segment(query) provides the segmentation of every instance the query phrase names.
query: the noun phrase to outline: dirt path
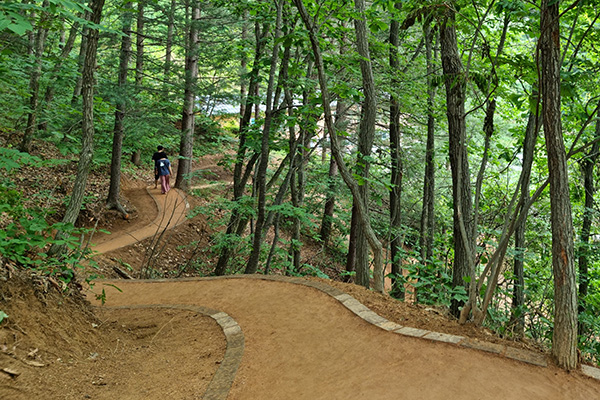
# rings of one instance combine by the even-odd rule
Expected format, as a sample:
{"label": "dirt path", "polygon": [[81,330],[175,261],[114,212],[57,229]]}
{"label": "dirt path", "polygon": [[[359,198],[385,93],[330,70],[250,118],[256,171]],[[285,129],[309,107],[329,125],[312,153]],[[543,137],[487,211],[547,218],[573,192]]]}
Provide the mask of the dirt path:
{"label": "dirt path", "polygon": [[[238,323],[244,333],[245,343],[241,365],[235,376],[228,398],[244,400],[277,399],[445,399],[504,399],[584,400],[600,398],[600,382],[585,377],[578,373],[568,374],[553,367],[546,368],[533,366],[506,358],[449,344],[404,336],[383,330],[356,316],[335,299],[316,289],[290,283],[237,278],[199,279],[176,281],[112,281],[122,292],[104,285],[107,295],[106,307],[145,305],[177,305],[209,307],[226,313]],[[148,187],[148,192],[158,204],[159,214],[150,225],[127,232],[119,231],[96,246],[95,251],[108,252],[151,236],[160,228],[172,227],[184,220],[186,209],[183,194],[174,190],[164,197]],[[196,358],[192,347],[183,357]]]}
{"label": "dirt path", "polygon": [[[113,231],[111,235],[101,235],[94,241],[95,245],[92,249],[99,253],[106,253],[124,247],[131,245],[154,235],[164,229],[170,229],[182,223],[189,208],[189,206],[185,199],[185,194],[177,189],[173,189],[165,195],[162,195],[159,188],[147,187],[146,194],[143,193],[139,194],[143,196],[147,195],[152,198],[158,208],[156,216],[151,223],[140,227],[134,226],[132,230],[120,229]],[[148,203],[145,200],[140,203]],[[145,207],[146,210],[152,207]]]}
{"label": "dirt path", "polygon": [[123,292],[118,292],[107,286],[108,306],[147,304],[167,304],[200,305],[224,311],[237,321],[245,335],[245,346],[241,366],[236,375],[229,399],[392,399],[504,399],[584,400],[600,398],[600,383],[577,374],[570,375],[554,368],[537,367],[474,350],[460,348],[454,345],[407,337],[382,330],[354,315],[335,299],[315,289],[283,282],[225,278],[159,282],[127,281],[114,282]]}

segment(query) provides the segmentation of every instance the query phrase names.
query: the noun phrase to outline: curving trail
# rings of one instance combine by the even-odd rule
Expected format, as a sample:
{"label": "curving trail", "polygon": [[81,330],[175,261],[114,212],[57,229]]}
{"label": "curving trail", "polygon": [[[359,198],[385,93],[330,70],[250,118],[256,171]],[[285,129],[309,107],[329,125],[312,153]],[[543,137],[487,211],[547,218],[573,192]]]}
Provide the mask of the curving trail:
{"label": "curving trail", "polygon": [[115,234],[106,236],[92,248],[94,251],[100,254],[109,252],[119,248],[131,245],[152,236],[165,229],[171,229],[184,221],[189,205],[185,199],[185,194],[178,189],[172,189],[165,195],[161,194],[159,189],[148,186],[146,189],[147,194],[153,198],[158,208],[158,213],[154,220],[148,225],[134,230],[130,232],[119,232]]}
{"label": "curving trail", "polygon": [[[256,276],[152,281],[132,280],[104,281],[107,298],[106,307],[156,306],[182,308],[209,308],[228,314],[240,327],[243,334],[240,350],[241,365],[224,368],[230,379],[216,396],[205,394],[204,398],[243,400],[284,399],[302,400],[368,399],[513,400],[579,400],[600,399],[600,382],[577,374],[568,374],[553,367],[543,368],[460,346],[401,335],[375,326],[352,312],[331,295],[304,284],[301,279],[275,278],[266,280]],[[175,190],[162,198],[147,190],[159,204],[159,215],[152,225],[98,245],[95,250],[105,252],[130,244],[154,234],[157,230],[174,226],[184,220],[186,209],[183,195]],[[99,305],[91,293],[88,300]],[[119,292],[109,284],[118,285]],[[172,214],[171,223],[165,223]]]}
{"label": "curving trail", "polygon": [[512,400],[595,399],[600,397],[600,383],[575,374],[570,375],[556,369],[538,367],[450,344],[432,342],[389,332],[368,323],[351,312],[335,299],[316,289],[287,282],[252,279],[221,278],[174,281],[115,281],[122,293],[107,286],[107,306],[154,305],[199,305],[224,311],[237,321],[245,335],[245,347],[241,363],[228,399],[439,399],[495,399]]}

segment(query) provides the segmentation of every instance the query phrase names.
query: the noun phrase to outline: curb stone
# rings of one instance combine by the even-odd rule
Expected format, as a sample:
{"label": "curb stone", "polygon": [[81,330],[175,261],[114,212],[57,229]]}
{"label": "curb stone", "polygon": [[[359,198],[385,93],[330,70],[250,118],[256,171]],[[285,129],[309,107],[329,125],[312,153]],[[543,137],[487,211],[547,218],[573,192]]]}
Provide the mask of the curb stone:
{"label": "curb stone", "polygon": [[586,365],[582,365],[581,367],[583,374],[594,379],[600,380],[600,369],[598,368]]}
{"label": "curb stone", "polygon": [[[384,330],[405,336],[420,338],[463,347],[499,355],[518,361],[542,367],[547,367],[548,363],[545,356],[535,352],[492,343],[483,342],[465,337],[398,325],[377,314],[350,295],[321,282],[315,281],[308,281],[299,277],[274,276],[254,274],[256,275],[239,275],[219,277],[212,277],[208,279],[254,279],[298,284],[314,288],[331,296],[363,320]],[[596,372],[600,381],[600,369],[595,369],[595,372],[583,373],[591,377]],[[190,278],[195,281],[207,278]]]}
{"label": "curb stone", "polygon": [[[374,312],[350,295],[345,293],[322,282],[308,281],[298,277],[274,276],[254,274],[256,275],[239,275],[200,277],[172,279],[140,280],[130,280],[147,283],[207,281],[221,279],[250,279],[297,284],[313,288],[329,295],[362,319],[371,324],[389,332],[400,335],[444,343],[498,355],[518,361],[541,367],[549,367],[546,357],[539,353],[498,344],[485,342],[465,337],[403,326],[390,321]],[[240,328],[238,337],[233,339],[238,350],[234,353],[235,357],[239,357],[236,367],[226,371],[222,364],[217,373],[221,372],[229,374],[229,387],[220,389],[221,397],[207,397],[208,391],[202,399],[226,399],[228,392],[235,377],[243,351],[244,343],[243,333]],[[581,371],[584,375],[600,381],[600,369],[585,365],[581,365]],[[168,305],[163,307],[177,308]],[[226,357],[229,350],[229,339]]]}
{"label": "curb stone", "polygon": [[158,305],[143,305],[111,307],[104,307],[104,309],[141,309],[164,308],[195,312],[210,317],[216,321],[222,329],[226,339],[227,344],[225,353],[219,367],[210,382],[206,391],[202,397],[205,400],[226,400],[232,385],[241,361],[245,345],[245,339],[241,328],[234,319],[224,312],[200,306],[174,305],[156,304]]}

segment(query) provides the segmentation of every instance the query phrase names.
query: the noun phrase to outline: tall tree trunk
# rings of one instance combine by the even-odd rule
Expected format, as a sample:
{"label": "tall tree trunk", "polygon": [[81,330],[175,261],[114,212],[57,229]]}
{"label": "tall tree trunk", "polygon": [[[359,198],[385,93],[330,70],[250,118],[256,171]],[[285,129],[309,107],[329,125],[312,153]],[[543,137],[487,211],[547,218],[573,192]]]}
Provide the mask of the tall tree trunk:
{"label": "tall tree trunk", "polygon": [[[435,218],[435,128],[434,104],[436,93],[436,89],[434,85],[434,63],[437,55],[433,53],[434,36],[431,27],[431,19],[428,18],[425,22],[424,27],[424,32],[426,52],[427,72],[427,133],[425,157],[425,168],[423,186],[423,204],[421,213],[419,242],[421,263],[426,266],[430,263],[433,255],[433,241]],[[418,291],[415,298],[418,300]]]}
{"label": "tall tree trunk", "polygon": [[124,132],[123,123],[127,101],[127,82],[128,68],[131,52],[131,32],[132,16],[130,12],[125,11],[123,17],[123,34],[121,44],[120,58],[118,78],[118,93],[115,110],[115,120],[114,124],[112,154],[110,184],[106,207],[110,209],[117,209],[127,218],[127,212],[119,202],[120,188],[122,147]]}
{"label": "tall tree trunk", "polygon": [[[328,245],[331,235],[336,198],[336,178],[338,174],[338,166],[332,153],[330,159],[330,163],[328,173],[328,185],[327,196],[324,208],[320,231],[320,238],[324,247]],[[335,119],[335,128],[337,132],[342,132],[346,130],[348,122],[347,116],[349,107],[344,101],[343,99],[338,99],[336,104]]]}
{"label": "tall tree trunk", "polygon": [[344,281],[349,282],[355,282],[355,278],[352,277],[353,274],[355,277],[356,267],[357,238],[359,226],[358,220],[360,220],[358,206],[356,200],[353,200],[353,204],[351,210],[351,217],[349,237],[348,244],[348,249],[346,259],[345,270],[347,274]]}
{"label": "tall tree trunk", "polygon": [[542,111],[548,161],[550,189],[552,237],[552,259],[554,278],[554,327],[552,345],[552,351],[559,365],[568,370],[577,368],[577,301],[574,256],[573,229],[565,148],[562,135],[561,111],[560,74],[561,67],[560,48],[559,1],[549,0],[541,0],[541,28],[540,41],[541,57],[540,61],[541,79]]}
{"label": "tall tree trunk", "polygon": [[263,238],[263,226],[265,221],[266,209],[266,174],[269,162],[269,156],[270,150],[269,141],[274,114],[273,99],[277,66],[279,59],[279,39],[281,36],[281,29],[283,0],[279,0],[276,4],[277,12],[274,40],[267,91],[265,117],[261,141],[261,153],[256,175],[255,179],[258,189],[258,206],[256,224],[253,241],[252,251],[245,272],[247,274],[253,274],[257,272]]}
{"label": "tall tree trunk", "polygon": [[[96,66],[97,49],[99,33],[97,29],[88,29],[88,42],[86,49],[85,61],[83,66],[82,77],[83,84],[82,89],[83,108],[82,111],[83,116],[82,125],[82,147],[73,190],[62,221],[67,224],[74,224],[78,218],[81,208],[93,155],[94,121],[93,107],[94,103],[94,73]],[[102,11],[105,0],[93,0],[90,5],[91,10],[90,21],[97,26],[100,22]],[[65,249],[64,245],[53,245],[49,251],[49,255],[56,255],[60,253]],[[62,234],[58,231],[57,238],[61,238]]]}
{"label": "tall tree trunk", "polygon": [[[246,164],[247,140],[247,136],[250,123],[252,117],[253,105],[257,99],[249,95],[245,100],[244,113],[240,121],[238,150],[237,152],[233,175],[233,201],[238,202],[244,195],[245,187],[255,163],[258,159],[260,153],[256,152],[251,156],[249,161]],[[252,70],[250,76],[250,80],[248,93],[254,93],[255,88],[258,84],[261,61],[265,47],[265,39],[269,28],[265,25],[262,30],[260,25],[257,21],[255,24],[255,36],[256,44]],[[233,235],[240,236],[247,223],[245,218],[242,218],[238,210],[234,208],[230,217],[226,232],[226,237]],[[224,275],[231,255],[232,246],[228,244],[222,248],[215,270],[215,275]]]}
{"label": "tall tree trunk", "polygon": [[135,79],[136,87],[139,88],[141,87],[143,79],[144,57],[144,44],[145,36],[144,32],[145,24],[145,18],[144,11],[145,5],[145,0],[140,0],[138,3],[138,10],[136,26],[136,60]]}
{"label": "tall tree trunk", "polygon": [[[465,78],[461,60],[458,50],[455,26],[455,13],[450,6],[446,11],[446,16],[440,28],[441,54],[446,92],[448,125],[449,129],[449,155],[452,173],[452,179],[454,206],[454,226],[453,230],[454,244],[454,257],[452,287],[464,286],[469,293],[473,285],[468,284],[467,281],[474,282],[474,266],[473,223],[470,175],[466,142],[465,101]],[[453,298],[451,305],[451,312],[455,317],[459,316],[463,302]]]}
{"label": "tall tree trunk", "polygon": [[181,136],[179,154],[180,156],[178,164],[175,187],[185,191],[190,187],[189,176],[192,168],[193,144],[195,125],[194,103],[195,103],[196,84],[198,72],[199,29],[198,24],[200,17],[200,2],[197,0],[193,0],[191,20],[189,27],[189,46],[186,53],[185,84]]}
{"label": "tall tree trunk", "polygon": [[374,289],[379,292],[384,293],[383,279],[382,244],[378,239],[370,223],[366,203],[361,197],[361,191],[357,181],[354,178],[344,161],[333,122],[333,114],[331,110],[329,90],[327,85],[327,81],[324,64],[316,28],[303,3],[302,0],[293,0],[308,31],[317,69],[325,120],[325,125],[328,132],[332,146],[332,152],[338,165],[340,173],[344,181],[352,193],[353,197],[360,200],[356,202],[359,218],[367,236],[368,241],[374,256]]}
{"label": "tall tree trunk", "polygon": [[[370,158],[375,133],[376,111],[376,99],[374,78],[370,58],[368,39],[368,34],[365,11],[365,0],[355,0],[355,9],[359,18],[354,19],[357,49],[360,56],[360,66],[362,78],[362,90],[365,97],[361,109],[361,117],[359,130],[358,159],[357,165],[358,173],[362,180],[360,187],[360,197],[356,201],[364,202],[366,216],[368,220],[369,198],[369,182]],[[366,227],[360,218],[357,239],[356,270],[356,283],[368,288],[370,283],[369,253],[367,243]],[[379,278],[383,280],[383,276]]]}
{"label": "tall tree trunk", "polygon": [[[391,166],[390,193],[390,229],[391,233],[390,248],[390,256],[392,279],[392,294],[396,297],[403,300],[405,295],[403,281],[396,278],[402,275],[402,260],[400,256],[402,247],[401,232],[401,202],[403,169],[401,152],[400,111],[400,105],[396,94],[395,93],[398,85],[398,81],[394,74],[399,73],[400,65],[398,57],[399,35],[399,22],[397,18],[391,20],[389,39],[390,43],[389,56],[389,64],[393,75],[391,85],[390,106],[390,123],[389,127],[390,143]],[[396,2],[395,7],[398,11],[401,7],[401,3]]]}
{"label": "tall tree trunk", "polygon": [[164,76],[165,82],[168,82],[171,68],[172,60],[172,48],[173,42],[174,22],[175,12],[177,3],[176,0],[171,0],[168,16],[167,37],[166,36],[165,53]]}
{"label": "tall tree trunk", "polygon": [[[525,243],[526,215],[515,228],[514,240],[515,254],[513,268],[514,276],[513,289],[513,293],[511,305],[511,319],[514,324],[517,335],[523,336],[525,323],[524,315],[521,309],[524,304],[524,261]],[[523,209],[530,199],[530,179],[534,157],[535,146],[539,130],[539,122],[536,113],[530,112],[526,129],[523,147],[523,159],[521,179],[521,201]],[[520,212],[527,212],[524,209]]]}
{"label": "tall tree trunk", "polygon": [[[338,172],[338,168],[333,155],[331,153],[329,163],[327,199],[326,198],[320,231],[320,238],[324,247],[327,247],[330,240],[336,199],[336,184]],[[348,124],[348,113],[349,107],[342,98],[337,100],[335,111],[335,128],[337,132],[344,132]],[[347,40],[345,35],[340,40],[340,57],[347,52]],[[352,260],[351,267],[352,272],[354,269],[354,261]],[[324,134],[326,137],[327,133],[325,130]]]}
{"label": "tall tree trunk", "polygon": [[[594,170],[600,149],[600,116],[596,115],[596,122],[594,139],[596,140],[589,152],[581,162],[584,181],[585,198],[584,209],[580,238],[578,267],[579,271],[579,302],[578,313],[581,314],[586,310],[589,285],[589,262],[588,258],[591,253],[589,247],[591,229],[594,211],[594,197],[596,190],[594,183]],[[584,325],[580,324],[579,332],[582,334]]]}
{"label": "tall tree trunk", "polygon": [[[83,81],[82,80],[82,73],[84,66],[87,49],[89,33],[90,28],[86,25],[84,25],[82,31],[82,35],[77,63],[78,67],[78,77],[76,83],[74,87],[71,101],[71,105],[75,105],[81,95]],[[90,13],[86,9],[85,14],[85,19],[88,20],[90,19]],[[94,0],[89,0],[90,8]]]}
{"label": "tall tree trunk", "polygon": [[[247,84],[245,76],[246,75],[248,66],[247,67],[248,61],[246,55],[246,53],[242,50],[240,62],[240,67],[241,71],[240,76],[240,119],[244,117],[245,111],[247,91]],[[248,25],[247,20],[248,16],[248,12],[245,10],[243,15],[243,19],[241,37],[242,43],[246,42],[248,35]]]}
{"label": "tall tree trunk", "polygon": [[[48,29],[46,25],[48,17],[48,12],[43,12],[39,22],[37,31],[35,34],[33,46],[34,51],[33,55],[34,59],[30,70],[29,89],[29,106],[30,110],[28,114],[27,123],[23,139],[20,146],[20,151],[29,153],[31,150],[31,144],[36,132],[39,100],[39,83],[42,72],[43,53]],[[45,8],[48,6],[48,1],[46,0],[41,7]]]}
{"label": "tall tree trunk", "polygon": [[38,130],[43,131],[47,130],[48,117],[50,105],[54,98],[56,83],[63,66],[64,62],[68,57],[72,50],[76,39],[78,35],[79,23],[75,22],[70,29],[68,37],[62,48],[58,61],[54,65],[50,75],[49,83],[46,87],[43,103],[43,107],[46,117],[38,124]]}
{"label": "tall tree trunk", "polygon": [[330,240],[333,222],[333,218],[335,207],[336,196],[335,195],[336,184],[335,184],[338,173],[338,168],[334,158],[331,155],[329,164],[327,190],[327,197],[325,203],[319,236],[322,242],[323,247],[327,247]]}

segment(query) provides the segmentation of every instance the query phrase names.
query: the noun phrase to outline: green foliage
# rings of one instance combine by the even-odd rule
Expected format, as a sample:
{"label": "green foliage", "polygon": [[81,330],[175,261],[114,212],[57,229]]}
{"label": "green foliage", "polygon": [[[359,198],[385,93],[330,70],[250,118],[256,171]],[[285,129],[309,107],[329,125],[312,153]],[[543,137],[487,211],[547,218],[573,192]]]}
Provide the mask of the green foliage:
{"label": "green foliage", "polygon": [[[106,295],[106,291],[104,287],[103,287],[101,293],[95,295],[96,300],[100,301],[102,305],[104,305],[106,301],[107,296]],[[119,293],[123,291],[117,286],[113,284],[103,283],[103,286],[107,287],[112,287],[119,291]],[[95,286],[91,285],[90,289],[93,290]]]}
{"label": "green foliage", "polygon": [[9,317],[4,311],[0,310],[0,322],[1,324],[3,320]]}
{"label": "green foliage", "polygon": [[469,298],[463,286],[452,287],[452,280],[451,271],[439,260],[428,260],[426,264],[421,264],[413,261],[419,259],[419,254],[415,251],[409,251],[402,249],[397,256],[401,260],[408,260],[402,265],[407,273],[400,275],[388,274],[388,277],[396,279],[399,285],[408,285],[408,293],[414,296],[417,302],[424,304],[439,305],[449,307],[452,300],[465,301]]}
{"label": "green foliage", "polygon": [[[90,254],[89,249],[82,248],[79,237],[89,232],[89,230],[74,227],[73,225],[60,222],[50,224],[47,220],[53,210],[35,206],[26,206],[22,193],[18,191],[8,182],[0,182],[0,214],[2,218],[2,228],[0,232],[0,254],[4,257],[17,263],[23,267],[37,270],[43,274],[57,277],[66,283],[74,279],[74,268],[82,266],[80,260]],[[15,169],[25,164],[40,167],[46,163],[35,157],[10,149],[0,149],[7,169]],[[64,244],[68,250],[59,257],[48,257],[44,250],[54,244]],[[54,239],[53,234],[57,231],[65,232],[65,236],[61,239]]]}
{"label": "green foliage", "polygon": [[25,4],[13,3],[2,3],[0,6],[0,32],[7,29],[18,35],[21,35],[33,29],[31,23],[23,15],[23,11]]}

